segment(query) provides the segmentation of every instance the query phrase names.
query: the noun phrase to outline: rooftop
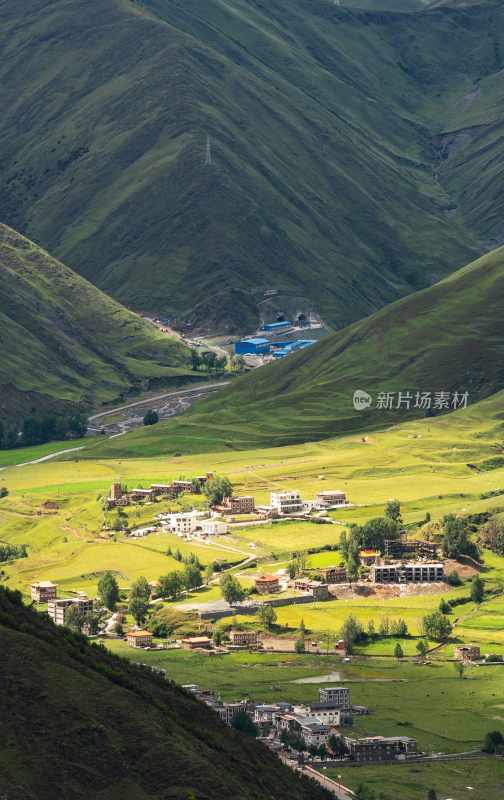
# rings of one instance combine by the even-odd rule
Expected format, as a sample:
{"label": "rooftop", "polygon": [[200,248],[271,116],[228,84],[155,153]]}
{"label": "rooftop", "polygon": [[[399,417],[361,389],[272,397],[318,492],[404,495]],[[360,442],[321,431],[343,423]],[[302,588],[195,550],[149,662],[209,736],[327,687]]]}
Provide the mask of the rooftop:
{"label": "rooftop", "polygon": [[264,575],[257,578],[256,581],[257,582],[265,581],[266,582],[278,581],[279,580],[278,576],[272,575]]}
{"label": "rooftop", "polygon": [[152,637],[153,634],[149,631],[143,630],[139,630],[141,631],[128,631],[127,636],[129,638],[134,637],[132,638],[137,638]]}
{"label": "rooftop", "polygon": [[241,338],[240,343],[244,343],[257,345],[262,344],[270,344],[270,341],[268,339],[261,337],[253,337],[251,338],[242,339]]}

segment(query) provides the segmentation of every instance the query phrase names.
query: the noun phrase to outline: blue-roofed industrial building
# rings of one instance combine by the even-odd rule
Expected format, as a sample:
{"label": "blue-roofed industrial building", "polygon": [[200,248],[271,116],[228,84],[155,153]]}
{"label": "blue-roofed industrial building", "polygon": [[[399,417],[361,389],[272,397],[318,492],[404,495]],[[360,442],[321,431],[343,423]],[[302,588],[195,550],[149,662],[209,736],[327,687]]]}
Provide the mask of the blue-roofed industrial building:
{"label": "blue-roofed industrial building", "polygon": [[285,357],[296,350],[300,350],[315,344],[318,340],[293,340],[295,341],[287,342],[283,343],[282,346],[278,346],[272,349],[272,353],[275,358],[279,359]]}
{"label": "blue-roofed industrial building", "polygon": [[270,349],[270,341],[267,339],[259,337],[254,337],[256,338],[243,339],[235,343],[235,355],[242,355],[251,354],[256,355],[263,355],[269,353]]}
{"label": "blue-roofed industrial building", "polygon": [[292,322],[287,320],[282,321],[263,324],[262,330],[266,332],[281,332],[292,327]]}

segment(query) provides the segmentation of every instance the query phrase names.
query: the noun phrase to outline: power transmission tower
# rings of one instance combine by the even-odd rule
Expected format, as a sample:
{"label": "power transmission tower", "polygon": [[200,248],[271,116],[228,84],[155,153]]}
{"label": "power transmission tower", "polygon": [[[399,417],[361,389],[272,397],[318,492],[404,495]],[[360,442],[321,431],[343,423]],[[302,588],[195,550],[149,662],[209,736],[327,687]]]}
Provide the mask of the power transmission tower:
{"label": "power transmission tower", "polygon": [[207,134],[206,145],[206,150],[204,166],[211,166],[212,164],[211,143],[210,138]]}

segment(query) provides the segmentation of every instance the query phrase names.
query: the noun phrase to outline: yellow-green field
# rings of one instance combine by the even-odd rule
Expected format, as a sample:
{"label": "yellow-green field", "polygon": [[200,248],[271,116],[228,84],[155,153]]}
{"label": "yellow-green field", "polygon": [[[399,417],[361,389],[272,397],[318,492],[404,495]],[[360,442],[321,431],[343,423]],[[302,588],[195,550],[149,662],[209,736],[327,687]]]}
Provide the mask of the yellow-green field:
{"label": "yellow-green field", "polygon": [[[114,570],[125,589],[141,573],[151,580],[179,565],[165,553],[168,547],[196,553],[204,565],[220,558],[235,562],[251,554],[262,563],[244,574],[244,583],[250,584],[254,572],[283,567],[292,552],[337,543],[345,525],[379,515],[390,496],[400,498],[405,523],[420,521],[428,510],[436,520],[449,511],[457,513],[504,509],[504,495],[483,500],[481,494],[504,487],[504,468],[488,469],[486,464],[500,452],[503,428],[498,397],[465,411],[444,417],[403,424],[389,430],[371,434],[364,443],[360,436],[274,449],[162,458],[80,459],[79,453],[24,467],[9,466],[2,471],[1,482],[9,488],[9,496],[0,501],[0,537],[3,541],[29,544],[29,557],[4,566],[8,584],[27,592],[31,580],[52,579],[69,589],[81,589],[94,593],[100,572]],[[132,486],[199,474],[208,470],[230,477],[237,493],[252,493],[259,504],[268,501],[270,490],[293,487],[309,500],[320,489],[342,488],[355,507],[330,513],[337,525],[318,525],[308,522],[291,522],[238,529],[208,545],[182,542],[173,536],[153,534],[141,540],[127,540],[121,535],[104,538],[101,529],[104,519],[102,501],[113,481],[119,480]],[[422,616],[438,606],[440,595],[426,594],[383,600],[370,597],[278,609],[278,622],[284,626],[297,627],[302,616],[310,631],[338,631],[345,617],[351,613],[365,623],[371,619],[378,625],[382,616],[405,619],[413,635],[418,633]],[[504,622],[501,626],[499,600],[490,600],[478,610],[464,604],[453,613],[458,637],[480,642],[484,648],[500,652],[504,645]],[[170,504],[164,503],[126,509],[130,525],[143,525]],[[487,553],[487,584],[495,588],[504,577],[504,560]],[[310,566],[324,566],[338,561],[338,553],[327,552],[311,556]],[[200,602],[214,598],[218,590],[214,588],[195,597]],[[451,590],[446,589],[446,598],[467,594],[467,587]],[[58,510],[46,511],[42,504],[49,499],[58,503]],[[177,506],[190,508],[195,498],[185,496]]]}

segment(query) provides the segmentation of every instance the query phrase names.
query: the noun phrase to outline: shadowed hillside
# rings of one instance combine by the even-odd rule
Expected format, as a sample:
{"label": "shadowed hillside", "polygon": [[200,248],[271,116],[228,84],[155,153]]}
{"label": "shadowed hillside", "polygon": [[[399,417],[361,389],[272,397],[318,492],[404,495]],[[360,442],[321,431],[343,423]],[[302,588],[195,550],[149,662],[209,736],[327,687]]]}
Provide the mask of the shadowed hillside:
{"label": "shadowed hillside", "polygon": [[0,683],[2,698],[2,736],[0,740],[0,790],[5,797],[22,797],[26,800],[52,800],[56,789],[59,800],[211,800],[231,796],[248,800],[322,800],[329,796],[315,784],[301,781],[271,753],[252,739],[228,730],[214,713],[162,677],[113,656],[100,647],[89,646],[84,638],[55,627],[52,623],[21,605],[19,595],[0,588]]}
{"label": "shadowed hillside", "polygon": [[[469,393],[470,404],[504,389],[504,347],[502,313],[504,298],[504,248],[499,248],[432,287],[395,303],[372,316],[326,338],[319,344],[249,374],[209,401],[196,405],[190,413],[148,432],[139,432],[105,444],[105,454],[158,453],[172,448],[187,452],[228,447],[244,448],[316,440],[355,430],[365,431],[401,421],[411,416],[425,416],[425,409],[405,408],[386,410],[375,408],[379,392],[448,392]],[[373,395],[373,405],[365,410],[354,411],[353,392],[363,390]]]}
{"label": "shadowed hillside", "polygon": [[86,406],[115,398],[135,387],[146,387],[153,382],[169,382],[190,374],[188,350],[175,339],[170,339],[110,298],[27,239],[0,224],[0,340],[3,346],[0,361],[0,418],[11,417],[19,419],[26,413],[37,413],[79,404]]}
{"label": "shadowed hillside", "polygon": [[[490,5],[469,9],[399,13],[383,10],[382,0],[365,0],[372,10],[339,6],[328,0],[137,0],[17,0],[0,0],[2,115],[0,122],[0,219],[42,243],[51,252],[129,306],[175,314],[224,329],[248,329],[257,321],[266,289],[278,290],[278,305],[303,303],[320,311],[329,323],[340,327],[415,289],[430,285],[502,239],[502,197],[498,164],[502,155],[502,88],[499,75],[503,65],[504,8]],[[386,7],[412,9],[414,4],[387,0]]]}

